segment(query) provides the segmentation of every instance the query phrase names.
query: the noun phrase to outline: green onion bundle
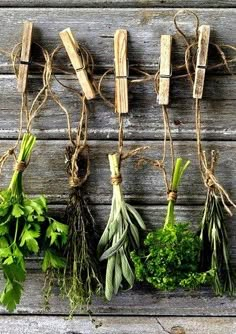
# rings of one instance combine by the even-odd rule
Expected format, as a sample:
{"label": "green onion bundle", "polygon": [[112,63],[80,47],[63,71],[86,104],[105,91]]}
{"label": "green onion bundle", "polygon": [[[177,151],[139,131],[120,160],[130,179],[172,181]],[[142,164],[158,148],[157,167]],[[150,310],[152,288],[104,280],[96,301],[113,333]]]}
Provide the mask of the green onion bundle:
{"label": "green onion bundle", "polygon": [[23,137],[15,169],[10,184],[8,188],[0,192],[0,262],[3,272],[5,280],[5,285],[1,294],[0,301],[9,311],[13,311],[20,300],[24,282],[26,277],[25,261],[25,257],[32,254],[38,254],[43,250],[43,270],[46,271],[61,267],[65,264],[59,253],[60,249],[66,244],[67,228],[68,227],[47,216],[47,205],[46,200],[42,195],[39,198],[31,199],[23,193],[23,173],[29,162],[36,139],[32,134],[26,133]]}
{"label": "green onion bundle", "polygon": [[198,236],[189,229],[189,223],[176,223],[175,216],[175,204],[179,185],[182,177],[190,162],[188,161],[183,165],[182,159],[178,158],[175,163],[171,185],[171,190],[168,195],[168,202],[167,213],[163,227],[149,233],[144,242],[144,249],[139,252],[132,252],[131,257],[134,263],[136,278],[140,281],[146,281],[158,289],[163,290],[173,290],[179,287],[189,288],[192,289],[208,282],[211,278],[211,271],[199,273],[198,263],[200,247],[200,241]]}
{"label": "green onion bundle", "polygon": [[110,154],[109,159],[112,178],[113,192],[112,204],[109,219],[98,245],[98,252],[100,256],[100,261],[107,260],[106,269],[105,296],[107,300],[111,300],[113,294],[117,294],[120,288],[132,288],[134,283],[134,274],[130,257],[130,252],[135,249],[139,248],[140,244],[139,228],[145,230],[145,225],[141,217],[134,207],[126,203],[122,193],[120,169],[120,156],[117,154]]}

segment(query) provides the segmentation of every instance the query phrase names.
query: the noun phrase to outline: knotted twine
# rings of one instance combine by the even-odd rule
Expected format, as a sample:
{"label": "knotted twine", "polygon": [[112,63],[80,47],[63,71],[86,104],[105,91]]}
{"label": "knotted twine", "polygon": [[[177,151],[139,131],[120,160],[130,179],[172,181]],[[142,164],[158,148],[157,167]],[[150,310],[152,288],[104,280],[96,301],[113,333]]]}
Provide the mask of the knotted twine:
{"label": "knotted twine", "polygon": [[[218,156],[214,149],[211,153],[210,163],[207,158],[205,150],[203,150],[203,146],[201,138],[201,114],[200,99],[196,98],[195,101],[195,124],[196,130],[197,148],[199,164],[200,170],[204,184],[208,190],[213,190],[217,192],[220,197],[225,210],[232,216],[232,212],[229,207],[229,204],[236,208],[236,204],[232,200],[227,192],[215,176],[215,167],[217,160]],[[174,23],[177,30],[184,40],[186,45],[185,56],[185,65],[187,72],[189,78],[192,86],[194,82],[193,78],[194,72],[191,73],[191,68],[195,69],[195,57],[193,52],[194,48],[198,45],[198,35],[199,19],[196,14],[190,11],[186,10],[181,10],[175,15],[174,19]],[[190,43],[184,33],[179,27],[177,23],[177,16],[183,13],[187,13],[194,16],[196,20],[196,26],[194,42]],[[227,47],[236,50],[234,47],[230,46],[223,45],[223,47],[218,45],[219,44],[211,43],[209,44],[216,49],[222,60],[222,64],[230,74],[234,74],[230,70],[225,54],[222,48]]]}
{"label": "knotted twine", "polygon": [[[77,128],[76,137],[73,141],[71,121],[69,113],[66,107],[62,103],[59,97],[52,89],[51,80],[49,80],[48,84],[50,96],[54,101],[62,110],[65,113],[67,121],[67,127],[68,135],[71,146],[67,147],[66,151],[67,167],[67,171],[69,175],[69,184],[71,188],[81,187],[85,183],[87,179],[90,174],[90,169],[89,148],[87,143],[88,125],[88,110],[87,100],[84,94],[79,92],[79,91],[64,84],[54,75],[54,77],[59,84],[64,87],[76,94],[80,99],[82,104],[80,117]],[[94,64],[93,58],[90,53],[85,47],[80,45],[79,48],[83,63],[83,68],[87,71],[96,91],[96,84],[93,78]],[[56,55],[63,47],[59,46],[54,49],[50,56],[50,60],[51,70],[53,67],[53,63]]]}
{"label": "knotted twine", "polygon": [[[34,42],[33,44],[37,46],[40,50],[42,54],[44,59],[44,63],[39,65],[43,68],[42,79],[43,83],[42,87],[33,100],[30,107],[29,104],[29,96],[27,90],[21,94],[21,103],[19,121],[18,135],[17,139],[15,143],[11,148],[4,152],[0,159],[0,176],[5,163],[10,156],[13,156],[15,161],[15,170],[22,172],[25,170],[29,163],[29,162],[18,161],[16,156],[15,151],[21,139],[23,130],[23,120],[25,116],[26,122],[26,130],[29,134],[31,132],[32,126],[33,121],[40,111],[45,104],[48,98],[48,91],[47,86],[48,78],[51,74],[50,65],[50,59],[48,51],[39,44]],[[21,48],[22,44],[18,42],[13,48],[11,52],[0,49],[0,53],[1,53],[11,58],[13,70],[17,80],[18,77],[18,68],[20,61]],[[29,66],[32,62],[26,66]]]}

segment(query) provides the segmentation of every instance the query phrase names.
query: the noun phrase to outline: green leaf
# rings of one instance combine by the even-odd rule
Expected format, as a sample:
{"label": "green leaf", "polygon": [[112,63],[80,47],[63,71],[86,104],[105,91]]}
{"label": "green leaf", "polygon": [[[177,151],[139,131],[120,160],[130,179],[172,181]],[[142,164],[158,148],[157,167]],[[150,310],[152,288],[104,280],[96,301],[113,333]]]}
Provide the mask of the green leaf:
{"label": "green leaf", "polygon": [[68,225],[60,223],[52,218],[49,218],[50,225],[49,226],[46,231],[46,237],[50,239],[50,246],[54,244],[56,244],[58,247],[58,243],[57,242],[59,237],[61,237],[61,241],[64,245],[67,239],[68,229]]}
{"label": "green leaf", "polygon": [[15,310],[17,304],[19,304],[21,296],[21,294],[23,290],[23,285],[18,282],[13,282],[8,280],[0,297],[0,303],[5,306],[8,311],[11,312]]}
{"label": "green leaf", "polygon": [[134,284],[134,275],[127,258],[125,253],[122,247],[120,250],[121,259],[121,263],[122,271],[124,277],[128,283],[130,288],[132,288]]}
{"label": "green leaf", "polygon": [[0,248],[0,257],[2,258],[6,258],[12,255],[10,247],[6,247],[4,248]]}
{"label": "green leaf", "polygon": [[54,268],[56,269],[63,268],[65,264],[65,260],[61,257],[57,255],[51,251],[50,250],[46,250],[44,256],[42,266],[43,273],[47,271],[47,269]]}
{"label": "green leaf", "polygon": [[126,237],[128,228],[127,225],[123,233],[118,241],[104,252],[101,256],[99,260],[101,261],[106,259],[110,257],[118,251],[122,246],[126,239]]}
{"label": "green leaf", "polygon": [[23,247],[26,243],[28,250],[33,252],[36,253],[40,250],[39,249],[38,243],[36,239],[39,238],[40,234],[40,231],[38,227],[36,230],[31,229],[27,229],[27,227],[26,225],[21,236],[20,248],[21,247]]}
{"label": "green leaf", "polygon": [[9,246],[8,239],[7,241],[6,237],[2,237],[4,236],[0,237],[0,248],[6,248]]}
{"label": "green leaf", "polygon": [[9,227],[6,225],[0,225],[0,236],[2,236],[8,234],[9,230]]}
{"label": "green leaf", "polygon": [[26,273],[20,262],[16,263],[15,262],[8,265],[7,264],[3,264],[3,266],[2,266],[5,277],[12,281],[24,282],[25,281]]}
{"label": "green leaf", "polygon": [[15,204],[14,204],[12,212],[12,215],[16,218],[18,218],[22,216],[23,215],[24,215],[23,207],[19,204],[17,203]]}
{"label": "green leaf", "polygon": [[139,225],[143,230],[146,230],[146,227],[143,221],[143,220],[140,215],[134,207],[127,203],[126,202],[126,206],[128,210],[128,211],[132,212],[130,213],[132,214]]}
{"label": "green leaf", "polygon": [[37,240],[33,239],[28,239],[27,241],[26,239],[26,244],[29,251],[31,251],[36,254],[36,252],[37,254],[39,250],[39,246]]}
{"label": "green leaf", "polygon": [[122,277],[121,262],[120,253],[118,252],[115,256],[115,264],[114,281],[114,294],[117,294],[120,287],[122,281]]}

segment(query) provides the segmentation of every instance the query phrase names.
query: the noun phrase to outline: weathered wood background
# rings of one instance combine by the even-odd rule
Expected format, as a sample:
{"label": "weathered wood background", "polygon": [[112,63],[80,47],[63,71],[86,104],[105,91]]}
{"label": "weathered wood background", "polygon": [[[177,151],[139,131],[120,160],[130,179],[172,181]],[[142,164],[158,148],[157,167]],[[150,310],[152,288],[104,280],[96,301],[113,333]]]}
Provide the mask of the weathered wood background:
{"label": "weathered wood background", "polygon": [[[173,17],[179,7],[193,7],[202,23],[212,25],[211,40],[215,42],[236,45],[236,0],[219,1],[207,0],[164,0],[160,1],[148,0],[70,0],[0,0],[0,47],[9,50],[20,40],[23,20],[28,19],[34,22],[34,40],[51,50],[60,42],[58,32],[69,26],[81,42],[88,47],[94,57],[98,74],[113,65],[113,33],[118,28],[126,28],[129,33],[129,62],[154,73],[158,66],[160,34],[174,34],[173,60],[175,64],[183,63],[183,45],[174,28]],[[43,277],[39,270],[39,259],[28,259],[28,276],[22,301],[14,315],[10,315],[0,307],[0,333],[60,333],[88,334],[95,333],[119,334],[134,333],[161,334],[165,332],[158,322],[169,332],[173,326],[182,326],[188,334],[215,333],[236,334],[236,302],[234,298],[216,297],[207,289],[190,293],[182,290],[172,293],[160,293],[138,285],[131,291],[121,293],[109,303],[97,298],[92,307],[95,317],[104,324],[97,330],[85,315],[76,315],[71,322],[64,319],[68,311],[67,302],[59,299],[57,289],[53,293],[50,312],[43,312],[41,293]],[[35,122],[34,130],[39,139],[32,162],[25,173],[26,192],[33,195],[44,193],[48,197],[51,214],[62,218],[69,190],[64,164],[64,149],[67,142],[67,135],[64,115],[51,101]],[[235,77],[219,70],[214,73],[208,71],[202,107],[204,143],[207,149],[217,147],[220,153],[217,175],[224,184],[232,197],[236,200],[236,95]],[[193,100],[189,83],[185,80],[173,80],[171,91],[171,123],[177,151],[181,156],[191,159],[191,166],[183,182],[177,208],[178,218],[197,226],[205,195],[198,169],[195,147]],[[109,181],[108,153],[116,149],[117,125],[115,115],[100,99],[90,102],[91,110],[89,136],[91,145],[92,173],[87,185],[88,197],[100,231],[104,228],[109,212],[112,191]],[[156,101],[152,83],[130,87],[130,112],[125,118],[125,145],[127,149],[145,144],[150,145],[149,156],[160,157],[163,133],[161,113]],[[162,224],[166,207],[165,195],[162,181],[159,173],[149,168],[135,170],[131,160],[124,165],[124,188],[127,199],[136,205],[150,229]],[[9,60],[1,55],[0,60],[0,148],[2,153],[17,136],[20,97],[16,90],[16,83]],[[75,128],[79,107],[79,100],[56,83],[55,89],[69,109]],[[233,261],[236,266],[236,235],[235,218],[227,218],[230,240],[230,249]],[[37,69],[32,68],[28,91],[33,94],[39,87]],[[1,187],[9,182],[11,162],[5,167],[1,182]],[[104,81],[109,98],[113,98],[113,78],[109,77]],[[74,87],[79,87],[74,77],[60,76],[61,81]],[[58,56],[58,66],[68,68],[68,61],[63,52]],[[193,34],[192,22],[185,21],[183,27],[189,36]],[[235,64],[230,69],[235,72]],[[211,57],[216,57],[212,51]]]}

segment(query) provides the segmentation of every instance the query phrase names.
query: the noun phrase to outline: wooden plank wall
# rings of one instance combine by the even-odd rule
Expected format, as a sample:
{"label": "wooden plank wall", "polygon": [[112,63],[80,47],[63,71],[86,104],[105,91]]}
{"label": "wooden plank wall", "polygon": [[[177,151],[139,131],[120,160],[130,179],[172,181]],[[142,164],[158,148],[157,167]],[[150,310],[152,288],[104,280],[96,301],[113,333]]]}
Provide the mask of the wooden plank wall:
{"label": "wooden plank wall", "polygon": [[[118,27],[129,30],[129,55],[130,63],[154,73],[158,67],[160,34],[174,34],[174,61],[176,65],[183,61],[183,45],[174,28],[173,17],[179,7],[192,7],[199,16],[201,23],[211,25],[213,42],[236,45],[236,0],[219,1],[207,0],[164,0],[160,1],[148,0],[70,0],[0,0],[0,48],[9,49],[19,41],[22,23],[26,19],[33,20],[35,28],[34,40],[51,50],[59,43],[59,31],[70,26],[80,41],[88,47],[94,57],[98,74],[113,65],[113,33]],[[102,322],[102,327],[95,329],[87,317],[77,314],[72,321],[63,319],[68,311],[67,302],[59,299],[57,290],[53,291],[51,310],[43,313],[41,292],[43,277],[39,271],[39,259],[28,259],[28,276],[22,301],[14,315],[10,315],[0,307],[0,333],[64,333],[84,334],[99,333],[110,334],[143,333],[152,334],[170,332],[173,326],[182,326],[188,334],[215,333],[236,334],[236,302],[234,298],[216,297],[207,289],[190,293],[182,290],[171,293],[162,293],[137,285],[134,290],[121,293],[109,303],[97,298],[92,307],[96,319]],[[51,214],[62,218],[68,194],[67,178],[64,165],[64,148],[67,142],[67,135],[64,114],[51,101],[35,122],[34,129],[38,142],[32,161],[26,172],[26,191],[33,195],[43,193],[48,197]],[[221,154],[216,174],[236,201],[236,86],[235,77],[222,71],[208,72],[203,103],[203,140],[208,150],[216,146]],[[183,182],[177,208],[178,218],[197,226],[204,199],[204,190],[198,170],[195,147],[193,100],[189,83],[185,80],[172,81],[170,114],[177,153],[192,160],[191,167]],[[100,231],[104,228],[110,207],[111,191],[107,154],[116,148],[117,124],[114,114],[100,99],[90,103],[91,110],[89,135],[92,160],[92,173],[87,185],[88,197]],[[150,156],[160,157],[163,133],[161,113],[156,101],[152,83],[130,87],[130,112],[125,118],[125,145],[127,149],[146,144],[150,145]],[[143,216],[149,229],[160,226],[165,214],[165,195],[160,175],[149,168],[136,170],[130,160],[125,165],[123,176],[126,198],[137,207]],[[16,90],[16,83],[9,60],[1,55],[0,60],[0,147],[1,153],[17,136],[20,97]],[[77,98],[56,83],[54,88],[68,107],[75,129],[79,106]],[[232,258],[236,266],[236,233],[235,218],[227,218]],[[30,94],[39,88],[37,69],[32,68],[29,86]],[[105,81],[107,96],[113,98],[113,79],[109,76]],[[1,179],[1,187],[9,182],[11,166],[9,162]],[[77,81],[72,77],[65,75],[59,77],[63,82],[77,88]],[[63,52],[58,59],[58,66],[68,69],[68,62]],[[183,24],[186,33],[191,35],[193,30],[191,21]],[[231,71],[235,72],[235,65],[231,65]]]}

